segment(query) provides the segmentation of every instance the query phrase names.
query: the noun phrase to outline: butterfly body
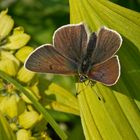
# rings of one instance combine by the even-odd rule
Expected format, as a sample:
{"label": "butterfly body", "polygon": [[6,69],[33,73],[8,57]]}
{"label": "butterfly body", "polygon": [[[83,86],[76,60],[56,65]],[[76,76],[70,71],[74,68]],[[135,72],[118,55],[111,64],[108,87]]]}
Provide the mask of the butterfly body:
{"label": "butterfly body", "polygon": [[88,34],[86,30],[85,26],[83,23],[79,23],[81,24],[67,25],[63,26],[56,30],[53,37],[53,45],[49,44],[47,44],[43,45],[38,48],[28,57],[26,62],[25,65],[26,68],[32,71],[45,73],[49,73],[69,75],[79,75],[79,81],[82,82],[86,81],[88,79],[95,81],[98,81],[106,85],[110,86],[116,83],[117,82],[120,75],[120,65],[118,57],[114,54],[117,52],[121,45],[122,41],[121,37],[117,32],[112,30],[105,27],[103,27],[96,33],[94,32],[90,34],[89,39],[88,38]]}
{"label": "butterfly body", "polygon": [[82,62],[79,68],[79,70],[80,68],[79,73],[87,75],[92,66],[93,66],[91,58],[92,58],[92,56],[96,43],[97,37],[95,32],[93,32],[90,36],[90,37],[89,41],[87,45],[87,49],[85,55],[82,60]]}

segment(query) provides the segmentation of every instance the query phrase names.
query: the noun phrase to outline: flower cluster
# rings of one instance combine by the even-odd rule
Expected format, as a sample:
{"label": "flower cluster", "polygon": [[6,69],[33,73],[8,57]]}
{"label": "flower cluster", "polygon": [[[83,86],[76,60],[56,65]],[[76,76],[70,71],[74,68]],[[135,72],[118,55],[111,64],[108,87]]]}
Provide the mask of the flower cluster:
{"label": "flower cluster", "polygon": [[[39,93],[38,84],[38,80],[35,73],[31,72],[24,68],[24,64],[25,60],[29,54],[33,51],[32,47],[26,45],[30,39],[30,36],[23,31],[25,30],[21,27],[17,27],[13,29],[14,25],[14,20],[7,14],[7,10],[0,12],[0,70],[3,71],[21,83],[33,96],[38,101],[41,97]],[[48,122],[44,122],[42,115],[41,115],[33,108],[32,103],[23,93],[19,92],[13,84],[7,82],[3,79],[1,77],[0,82],[0,111],[9,123],[15,136],[17,137],[17,140],[23,139],[27,139],[31,138],[34,139],[36,138],[32,135],[32,131],[36,131],[36,132],[46,128],[46,123]],[[42,130],[38,136],[43,137],[49,137],[45,135],[44,134]],[[43,124],[39,126],[38,127],[38,131],[35,126],[39,124]]]}

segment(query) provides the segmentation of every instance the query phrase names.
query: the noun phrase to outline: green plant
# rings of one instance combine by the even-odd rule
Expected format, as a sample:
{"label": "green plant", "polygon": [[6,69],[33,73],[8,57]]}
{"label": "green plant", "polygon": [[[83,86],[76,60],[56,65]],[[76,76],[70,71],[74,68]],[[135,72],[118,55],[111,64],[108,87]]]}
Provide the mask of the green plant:
{"label": "green plant", "polygon": [[[140,55],[139,51],[140,47],[140,39],[139,41],[140,33],[140,15],[139,13],[122,7],[112,3],[106,0],[81,0],[80,2],[77,0],[70,0],[70,9],[71,23],[75,23],[84,22],[89,26],[92,31],[96,31],[99,27],[104,25],[117,31],[123,36],[123,44],[119,52],[119,55],[122,69],[121,70],[121,77],[119,81],[116,85],[111,88],[109,88],[98,83],[93,87],[93,90],[89,87],[78,95],[79,109],[83,127],[86,138],[90,140],[93,139],[99,140],[102,139],[125,139],[129,140],[140,139],[140,126],[139,128],[140,120],[139,103],[140,95],[140,89],[139,85],[140,81],[140,64],[139,66]],[[96,92],[104,98],[104,102],[98,100],[94,92]],[[85,88],[84,84],[80,84],[81,88]]]}
{"label": "green plant", "polygon": [[[29,71],[24,68],[23,65],[26,58],[33,49],[29,46],[25,46],[29,40],[30,36],[24,32],[23,27],[17,27],[13,30],[12,30],[14,23],[13,19],[7,14],[7,10],[0,12],[0,44],[1,48],[0,55],[0,77],[3,79],[0,79],[1,88],[0,93],[0,106],[1,118],[0,122],[1,126],[1,134],[0,139],[15,139],[15,133],[18,139],[25,137],[25,139],[34,138],[31,134],[31,130],[34,131],[34,126],[38,123],[43,121],[45,123],[39,128],[43,130],[38,133],[38,138],[49,138],[49,136],[44,136],[43,131],[45,134],[47,122],[49,122],[56,132],[62,139],[66,139],[66,134],[60,129],[58,125],[55,121],[43,106],[38,102],[41,98],[38,87],[38,79],[35,73]],[[4,115],[7,119],[3,118]],[[8,121],[9,125],[5,122]],[[9,124],[11,127],[10,129]]]}
{"label": "green plant", "polygon": [[[81,0],[80,2],[77,0],[69,0],[70,4],[70,17],[71,23],[85,22],[92,31],[96,31],[100,26],[104,25],[117,31],[123,36],[123,45],[118,53],[122,69],[121,70],[121,77],[118,83],[114,86],[109,88],[97,82],[93,88],[82,83],[78,84],[80,93],[77,97],[68,91],[54,83],[50,83],[50,81],[41,76],[24,69],[23,64],[27,56],[33,51],[32,47],[26,45],[31,37],[25,33],[23,27],[17,27],[13,29],[14,23],[13,19],[7,14],[7,10],[0,13],[0,48],[1,46],[0,55],[0,103],[0,140],[11,140],[24,138],[25,139],[51,139],[46,128],[46,126],[49,122],[53,127],[53,128],[62,139],[66,139],[66,135],[58,126],[47,111],[50,110],[54,110],[69,113],[80,116],[84,132],[85,138],[88,140],[98,140],[102,139],[107,140],[113,139],[135,140],[140,139],[140,114],[139,110],[140,104],[140,89],[139,85],[140,81],[140,56],[139,52],[140,46],[140,42],[139,38],[140,34],[140,14],[112,3],[106,0]],[[95,92],[103,98],[100,102],[95,93]]]}

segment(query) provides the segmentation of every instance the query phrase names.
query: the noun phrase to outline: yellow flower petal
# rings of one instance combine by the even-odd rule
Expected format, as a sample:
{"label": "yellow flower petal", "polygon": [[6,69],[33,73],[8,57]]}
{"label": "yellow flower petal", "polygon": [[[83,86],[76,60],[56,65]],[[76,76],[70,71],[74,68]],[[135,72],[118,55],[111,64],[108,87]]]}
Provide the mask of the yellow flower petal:
{"label": "yellow flower petal", "polygon": [[28,34],[24,33],[24,29],[22,27],[19,27],[15,28],[13,33],[10,37],[9,35],[8,42],[4,47],[6,49],[8,49],[13,50],[18,49],[26,45],[30,38],[30,36]]}
{"label": "yellow flower petal", "polygon": [[15,55],[21,62],[24,62],[29,54],[33,51],[33,48],[28,46],[26,46],[24,47],[19,50],[18,51]]}
{"label": "yellow flower petal", "polygon": [[26,111],[20,115],[19,118],[19,123],[22,127],[26,129],[30,128],[36,124],[36,123],[39,119],[39,114],[35,111]]}
{"label": "yellow flower petal", "polygon": [[30,71],[25,68],[24,69],[24,65],[19,71],[17,75],[17,79],[21,81],[22,82],[26,83],[30,82],[35,75],[35,73]]}
{"label": "yellow flower petal", "polygon": [[11,53],[7,51],[1,51],[1,59],[4,60],[2,59],[6,59],[13,60],[19,67],[20,64],[19,60]]}
{"label": "yellow flower petal", "polygon": [[5,112],[9,117],[13,118],[17,116],[18,114],[18,107],[17,102],[16,95],[11,95],[13,96],[8,97],[7,101],[5,105]]}
{"label": "yellow flower petal", "polygon": [[5,106],[7,102],[8,98],[8,96],[0,96],[0,113],[1,111],[4,115],[6,107]]}
{"label": "yellow flower petal", "polygon": [[15,124],[17,123],[10,123],[10,127],[11,127],[13,131],[17,131],[18,129],[17,125]]}
{"label": "yellow flower petal", "polygon": [[41,97],[39,93],[40,93],[40,92],[37,85],[38,83],[39,82],[35,83],[34,85],[30,87],[31,90],[35,95],[39,100]]}
{"label": "yellow flower petal", "polygon": [[17,134],[17,140],[29,140],[31,135],[32,134],[28,131],[24,129],[20,129],[17,133],[16,136]]}
{"label": "yellow flower petal", "polygon": [[7,14],[8,10],[4,10],[6,11],[2,11],[0,14],[0,40],[1,40],[7,36],[10,32],[12,29],[14,24],[14,20],[8,15]]}
{"label": "yellow flower petal", "polygon": [[0,63],[0,70],[1,70],[10,75],[11,76],[15,76],[16,75],[18,70],[18,66],[16,62],[12,60],[7,59],[9,60],[3,59],[5,60],[1,60]]}

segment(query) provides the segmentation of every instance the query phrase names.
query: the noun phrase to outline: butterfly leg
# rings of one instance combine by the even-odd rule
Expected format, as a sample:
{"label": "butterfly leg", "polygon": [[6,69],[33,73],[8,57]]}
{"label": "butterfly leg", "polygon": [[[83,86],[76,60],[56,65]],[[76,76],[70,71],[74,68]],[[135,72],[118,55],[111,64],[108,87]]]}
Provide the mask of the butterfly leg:
{"label": "butterfly leg", "polygon": [[84,84],[86,87],[83,87],[83,85],[81,90],[79,90],[80,88],[79,87],[79,83],[76,84],[78,84],[77,87],[76,92],[76,96],[78,96],[81,92],[85,91],[87,87],[89,85],[89,81],[88,83],[84,82]]}
{"label": "butterfly leg", "polygon": [[[78,84],[77,86],[76,93],[76,97],[83,89],[80,91],[79,90],[79,85],[78,83],[84,83],[86,87],[89,83],[87,85],[85,81],[87,80],[87,77],[84,75],[79,74],[78,79],[78,80],[77,84]],[[85,90],[85,89],[84,88],[84,90]],[[78,91],[78,92],[77,93],[77,91]]]}

